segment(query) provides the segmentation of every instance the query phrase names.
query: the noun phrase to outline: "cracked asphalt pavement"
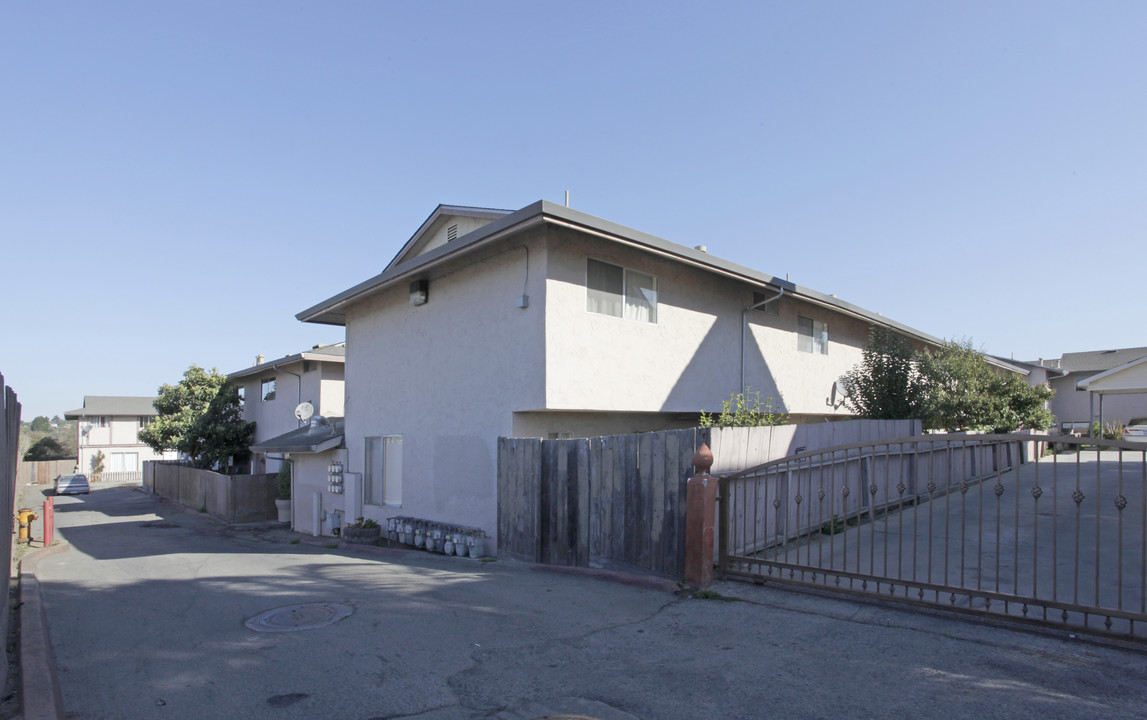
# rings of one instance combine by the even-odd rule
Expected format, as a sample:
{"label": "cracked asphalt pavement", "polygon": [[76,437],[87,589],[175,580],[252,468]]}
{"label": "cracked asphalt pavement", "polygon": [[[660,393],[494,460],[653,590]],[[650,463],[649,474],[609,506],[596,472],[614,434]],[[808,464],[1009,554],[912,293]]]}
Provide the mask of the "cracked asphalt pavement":
{"label": "cracked asphalt pavement", "polygon": [[[727,718],[907,718],[936,714],[957,718],[1140,718],[1147,714],[1147,655],[1140,651],[974,623],[963,619],[737,583],[719,583],[715,590],[735,602],[689,599],[646,581],[613,582],[586,575],[550,572],[517,562],[481,562],[398,549],[354,552],[283,531],[228,529],[195,512],[184,511],[129,487],[117,487],[57,500],[57,532],[70,548],[43,557],[36,563],[68,718],[303,718],[452,720],[466,718],[525,719],[564,714],[604,720]],[[269,610],[303,603],[337,603],[352,607],[350,616],[323,627],[291,632],[254,632],[244,622]]]}

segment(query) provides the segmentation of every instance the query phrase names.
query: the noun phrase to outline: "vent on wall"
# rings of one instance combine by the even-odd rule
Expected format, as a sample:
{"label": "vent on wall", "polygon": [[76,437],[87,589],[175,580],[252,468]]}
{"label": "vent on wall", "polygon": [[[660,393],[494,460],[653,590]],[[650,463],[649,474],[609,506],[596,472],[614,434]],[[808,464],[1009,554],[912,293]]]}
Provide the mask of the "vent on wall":
{"label": "vent on wall", "polygon": [[454,242],[457,238],[458,232],[458,228],[457,224],[452,224],[447,229],[447,242]]}

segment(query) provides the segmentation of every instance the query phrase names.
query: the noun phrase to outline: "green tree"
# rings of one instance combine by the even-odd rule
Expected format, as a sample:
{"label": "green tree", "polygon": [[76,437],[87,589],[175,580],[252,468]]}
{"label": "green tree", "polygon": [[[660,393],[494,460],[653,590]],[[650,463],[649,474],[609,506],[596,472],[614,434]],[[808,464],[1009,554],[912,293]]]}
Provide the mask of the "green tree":
{"label": "green tree", "polygon": [[28,461],[44,461],[74,458],[76,454],[70,453],[61,443],[51,436],[46,436],[33,443],[24,454],[23,460]]}
{"label": "green tree", "polygon": [[874,419],[914,419],[921,416],[924,384],[915,366],[915,353],[910,343],[902,335],[881,327],[873,327],[863,353],[862,361],[840,379],[847,393],[845,401],[846,406],[860,417]]}
{"label": "green tree", "polygon": [[841,379],[849,393],[845,404],[860,417],[879,419],[921,419],[925,429],[951,431],[977,430],[1004,433],[1020,429],[1047,430],[1053,417],[1045,405],[1054,393],[1045,385],[1033,387],[1018,375],[1000,372],[989,364],[983,354],[972,347],[970,341],[946,343],[936,350],[913,352],[905,339],[887,330],[873,329],[864,351],[863,360]]}
{"label": "green tree", "polygon": [[213,369],[209,372],[194,364],[185,371],[183,379],[175,385],[161,385],[154,406],[159,414],[154,421],[139,431],[139,439],[157,451],[173,450],[186,454],[197,467],[210,467],[217,463],[224,464],[231,456],[243,460],[249,453],[248,447],[254,432],[254,423],[242,421],[237,391],[227,385],[226,377]]}
{"label": "green tree", "polygon": [[988,363],[983,354],[973,348],[969,340],[961,343],[949,342],[936,351],[919,353],[918,368],[925,385],[923,419],[925,428],[952,431],[977,430],[999,432],[1009,432],[1025,428],[1045,431],[1053,420],[1044,405],[1054,393],[1045,386],[1030,387],[1021,377],[1012,374],[1002,375]]}
{"label": "green tree", "polygon": [[30,430],[34,432],[51,432],[53,429],[49,419],[45,416],[37,416],[31,421]]}
{"label": "green tree", "polygon": [[731,394],[729,399],[724,401],[722,412],[715,416],[702,411],[700,418],[700,427],[747,427],[779,425],[789,422],[788,415],[781,412],[779,407],[774,407],[774,400],[771,396],[766,398],[762,404],[759,391],[753,391],[748,387],[746,392]]}

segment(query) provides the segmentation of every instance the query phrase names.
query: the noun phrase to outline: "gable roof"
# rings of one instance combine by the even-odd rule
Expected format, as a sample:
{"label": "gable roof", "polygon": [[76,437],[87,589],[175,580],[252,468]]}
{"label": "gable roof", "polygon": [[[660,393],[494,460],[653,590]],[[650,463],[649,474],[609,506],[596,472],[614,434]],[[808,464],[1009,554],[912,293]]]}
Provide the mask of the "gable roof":
{"label": "gable roof", "polygon": [[431,268],[450,259],[458,258],[496,241],[545,224],[573,229],[606,240],[629,246],[755,286],[783,291],[804,301],[825,307],[901,333],[933,345],[942,343],[940,339],[837,298],[737,264],[703,252],[564,206],[542,200],[503,216],[447,245],[443,245],[398,263],[392,262],[383,272],[297,314],[299,321],[345,326],[347,307],[380,291],[423,276]]}
{"label": "gable roof", "polygon": [[310,349],[269,361],[265,361],[244,369],[230,373],[226,376],[231,380],[254,375],[264,372],[273,371],[276,366],[308,360],[338,363],[345,363],[345,342],[328,345],[317,345]]}
{"label": "gable roof", "polygon": [[77,419],[82,417],[101,416],[158,416],[153,404],[157,397],[121,396],[84,396],[84,406],[78,409],[65,412],[64,419]]}
{"label": "gable roof", "polygon": [[[1109,350],[1104,350],[1069,353],[1064,353],[1057,363],[1057,367],[1068,372],[1087,372],[1106,371],[1142,357],[1147,357],[1147,347],[1138,347]],[[1057,362],[1044,360],[1044,363]]]}
{"label": "gable roof", "polygon": [[1094,390],[1102,394],[1134,394],[1147,393],[1147,385],[1142,378],[1144,374],[1141,370],[1134,373],[1128,372],[1147,363],[1147,355],[1097,374],[1081,379],[1076,383],[1076,387],[1081,390]]}
{"label": "gable roof", "polygon": [[449,217],[465,217],[494,220],[509,214],[510,210],[439,204],[384,269],[388,269],[403,262],[409,256],[415,256],[418,248],[422,242],[432,235],[439,223]]}

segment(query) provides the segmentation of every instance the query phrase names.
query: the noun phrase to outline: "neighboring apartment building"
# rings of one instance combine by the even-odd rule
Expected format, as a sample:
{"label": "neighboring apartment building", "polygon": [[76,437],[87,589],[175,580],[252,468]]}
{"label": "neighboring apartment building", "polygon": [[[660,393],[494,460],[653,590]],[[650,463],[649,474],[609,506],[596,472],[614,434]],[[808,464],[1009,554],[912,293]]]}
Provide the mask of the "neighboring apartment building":
{"label": "neighboring apartment building", "polygon": [[[1099,395],[1088,390],[1086,383],[1089,379],[1147,356],[1147,347],[1130,348],[1068,353],[1057,359],[1040,359],[1035,364],[1061,371],[1062,375],[1050,378],[1049,383],[1055,394],[1051,402],[1051,409],[1060,430],[1084,432],[1095,422],[1100,422],[1100,405]],[[1113,393],[1102,395],[1102,417],[1104,424],[1126,424],[1130,419],[1147,417],[1147,394],[1126,394]]]}
{"label": "neighboring apartment building", "polygon": [[[343,446],[342,419],[345,400],[344,375],[346,342],[330,345],[316,345],[310,349],[269,361],[258,355],[254,366],[228,374],[228,380],[238,390],[245,420],[256,422],[252,447],[252,473],[277,472],[283,459],[292,461],[292,526],[299,531],[316,532],[313,521],[316,515],[324,530],[337,526],[342,510],[341,495],[327,491],[327,466],[334,460],[334,452]],[[304,421],[295,414],[301,403],[308,403],[310,415]]]}
{"label": "neighboring apartment building", "polygon": [[346,326],[346,449],[340,456],[349,472],[345,498],[346,515],[380,519],[400,515],[478,526],[494,537],[497,517],[497,440],[498,436],[579,437],[696,426],[700,410],[720,410],[721,402],[746,386],[772,398],[799,422],[848,416],[834,392],[837,379],[858,362],[873,324],[891,328],[921,346],[939,344],[936,338],[830,296],[575,210],[541,201],[514,212],[439,205],[382,273],[298,314],[300,321]]}
{"label": "neighboring apartment building", "polygon": [[155,397],[109,396],[84,396],[84,407],[64,413],[65,420],[77,420],[78,471],[92,475],[96,454],[102,452],[104,456],[104,472],[101,479],[107,481],[135,482],[142,479],[142,462],[150,460],[175,459],[176,453],[158,453],[138,439],[138,431],[152,421],[158,414],[153,405]]}

